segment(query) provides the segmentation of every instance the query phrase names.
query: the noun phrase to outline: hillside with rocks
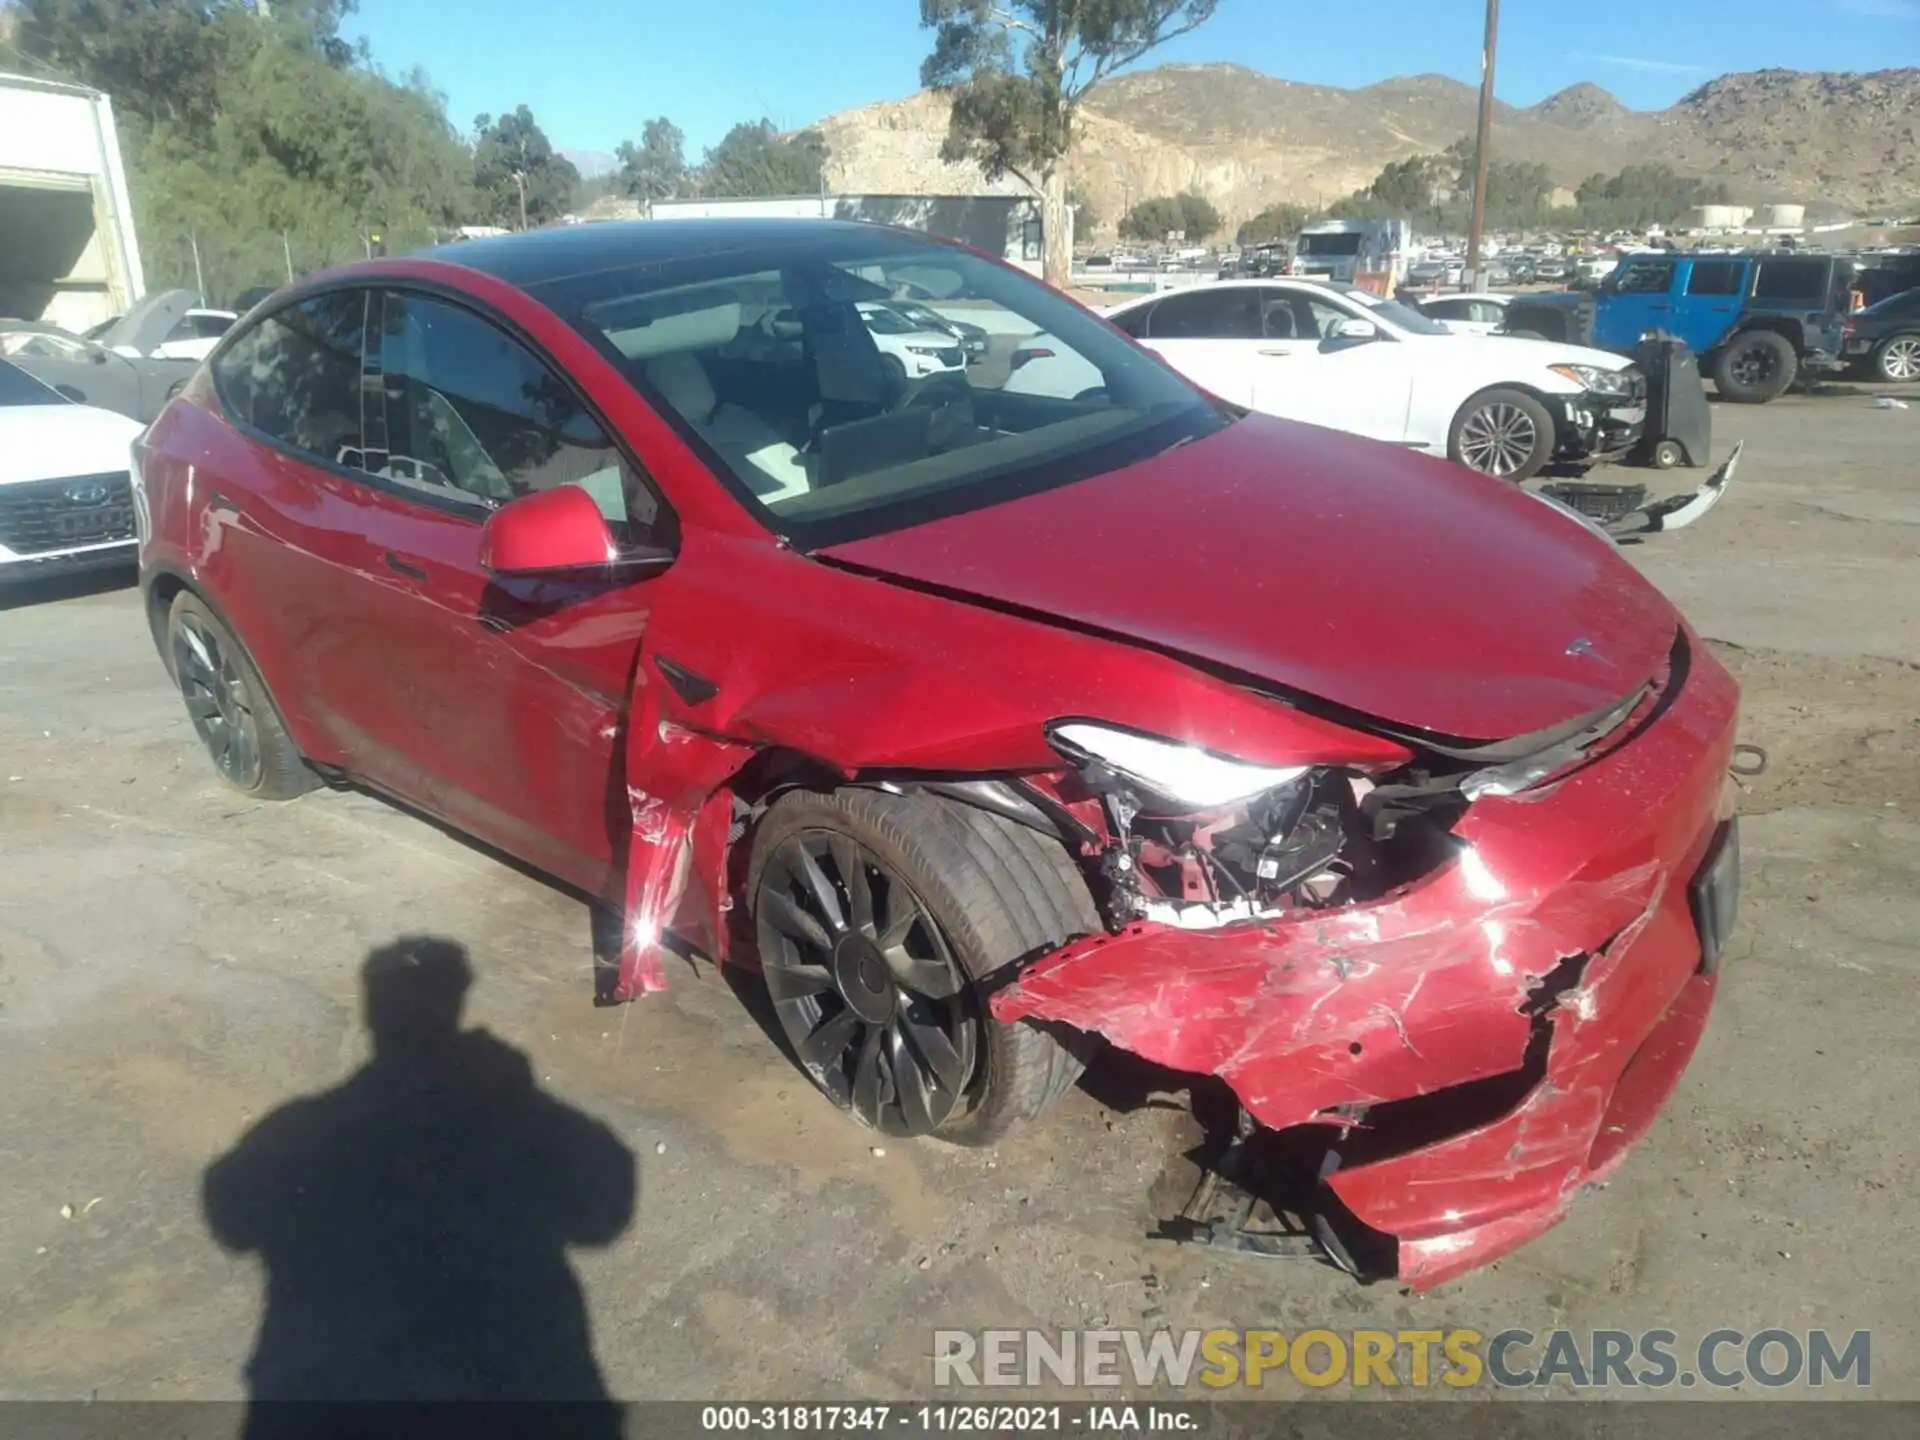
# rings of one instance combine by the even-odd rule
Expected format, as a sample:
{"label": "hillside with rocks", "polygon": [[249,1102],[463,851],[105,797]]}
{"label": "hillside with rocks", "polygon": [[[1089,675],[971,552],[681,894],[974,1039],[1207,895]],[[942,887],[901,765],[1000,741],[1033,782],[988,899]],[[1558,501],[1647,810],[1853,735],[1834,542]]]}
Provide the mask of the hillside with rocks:
{"label": "hillside with rocks", "polygon": [[[1207,196],[1232,224],[1275,202],[1324,204],[1366,185],[1388,162],[1442,150],[1474,128],[1478,95],[1472,86],[1438,75],[1400,77],[1353,89],[1295,83],[1236,65],[1164,65],[1118,77],[1096,91],[1084,110],[1070,165],[1076,186],[1110,225],[1135,199],[1192,188]],[[1817,209],[1909,208],[1920,201],[1920,68],[1857,74],[1768,71],[1728,75],[1703,85],[1664,111],[1633,111],[1596,84],[1576,84],[1526,109],[1497,105],[1494,142],[1499,159],[1543,164],[1564,187],[1635,162],[1661,161],[1686,174],[1724,181],[1739,200],[1801,202]],[[926,92],[833,115],[818,124],[831,145],[828,181],[836,190],[875,193],[967,193],[982,187],[976,170],[939,160],[948,109],[940,96]],[[1010,179],[997,188],[1013,194],[1022,188]]]}

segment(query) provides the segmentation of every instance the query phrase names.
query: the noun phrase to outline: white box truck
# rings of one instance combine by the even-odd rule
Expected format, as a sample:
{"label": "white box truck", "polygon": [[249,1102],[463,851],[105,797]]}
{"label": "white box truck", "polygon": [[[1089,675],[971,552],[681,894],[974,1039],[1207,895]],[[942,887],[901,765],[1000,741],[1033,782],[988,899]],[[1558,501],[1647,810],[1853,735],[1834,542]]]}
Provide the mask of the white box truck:
{"label": "white box truck", "polygon": [[145,288],[112,106],[108,97],[87,87],[13,75],[0,75],[0,317],[45,321],[78,333],[130,310]]}

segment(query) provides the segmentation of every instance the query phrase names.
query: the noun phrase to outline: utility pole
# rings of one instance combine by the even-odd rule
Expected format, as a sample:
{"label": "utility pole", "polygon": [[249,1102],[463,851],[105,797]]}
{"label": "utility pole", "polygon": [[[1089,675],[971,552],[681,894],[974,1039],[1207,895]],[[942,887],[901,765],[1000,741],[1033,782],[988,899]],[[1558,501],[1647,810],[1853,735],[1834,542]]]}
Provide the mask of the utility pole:
{"label": "utility pole", "polygon": [[293,263],[291,257],[289,232],[283,231],[282,235],[286,277],[287,283],[291,284],[294,279]]}
{"label": "utility pole", "polygon": [[199,304],[203,307],[207,304],[206,293],[201,257],[197,241],[197,232],[190,231],[189,236],[196,282],[196,288],[199,298]]}
{"label": "utility pole", "polygon": [[512,174],[517,186],[520,224],[520,231],[524,233],[528,227],[528,223],[525,176],[523,171],[515,170]]}
{"label": "utility pole", "polygon": [[1465,268],[1464,281],[1469,290],[1479,290],[1480,260],[1484,232],[1486,196],[1494,90],[1499,0],[1486,0],[1486,11],[1481,86],[1475,151],[1471,217]]}

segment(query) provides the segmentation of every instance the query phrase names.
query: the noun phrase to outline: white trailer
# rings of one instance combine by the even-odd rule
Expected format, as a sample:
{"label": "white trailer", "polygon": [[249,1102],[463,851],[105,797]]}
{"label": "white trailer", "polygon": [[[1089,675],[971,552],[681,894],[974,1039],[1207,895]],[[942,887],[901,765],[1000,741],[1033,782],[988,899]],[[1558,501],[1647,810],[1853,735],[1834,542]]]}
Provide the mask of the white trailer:
{"label": "white trailer", "polygon": [[77,333],[128,311],[144,295],[144,279],[111,102],[105,95],[86,87],[12,75],[0,75],[0,317],[47,321]]}

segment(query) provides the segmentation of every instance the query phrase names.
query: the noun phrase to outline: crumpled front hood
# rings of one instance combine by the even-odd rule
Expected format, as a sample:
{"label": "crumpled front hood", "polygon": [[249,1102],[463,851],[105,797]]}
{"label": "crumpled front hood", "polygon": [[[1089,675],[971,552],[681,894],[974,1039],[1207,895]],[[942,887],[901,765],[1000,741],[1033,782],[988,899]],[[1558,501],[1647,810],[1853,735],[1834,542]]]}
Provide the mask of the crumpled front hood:
{"label": "crumpled front hood", "polygon": [[1610,546],[1575,521],[1511,486],[1453,465],[1316,427],[1250,415],[1212,436],[1134,466],[987,508],[823,550],[822,556],[1185,655],[1391,722],[1461,739],[1501,740],[1554,726],[1624,696],[1650,676],[1673,643],[1679,620],[1669,603]]}

